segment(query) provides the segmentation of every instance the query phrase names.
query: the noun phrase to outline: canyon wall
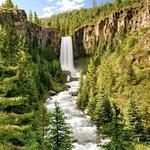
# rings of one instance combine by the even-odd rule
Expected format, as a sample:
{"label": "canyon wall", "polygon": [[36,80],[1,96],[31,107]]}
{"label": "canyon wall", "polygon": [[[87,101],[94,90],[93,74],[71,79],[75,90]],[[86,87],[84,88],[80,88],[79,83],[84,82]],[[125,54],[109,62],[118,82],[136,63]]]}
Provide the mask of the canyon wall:
{"label": "canyon wall", "polygon": [[25,38],[28,44],[33,42],[33,40],[35,40],[37,44],[37,47],[42,50],[43,49],[47,46],[54,48],[57,52],[56,53],[57,57],[59,54],[60,46],[61,34],[59,30],[58,29],[48,28],[44,28],[40,26],[28,21],[26,13],[22,10],[4,10],[0,12],[0,25],[4,26],[7,25],[8,21],[11,19],[15,26],[16,32],[20,34],[18,35],[23,35]]}
{"label": "canyon wall", "polygon": [[[95,45],[98,46],[100,42],[106,45],[110,36],[113,39],[115,37],[116,33],[128,30],[128,32],[132,32],[139,28],[148,27],[150,27],[150,8],[145,4],[139,4],[138,6],[134,7],[127,8],[121,9],[118,11],[112,13],[111,16],[109,16],[105,18],[98,21],[99,22],[89,24],[81,27],[77,29],[74,36],[75,46],[76,51],[80,51],[83,53],[84,53],[85,51],[86,55],[91,55],[93,52],[95,48]],[[81,51],[83,51],[84,49],[84,52]]]}

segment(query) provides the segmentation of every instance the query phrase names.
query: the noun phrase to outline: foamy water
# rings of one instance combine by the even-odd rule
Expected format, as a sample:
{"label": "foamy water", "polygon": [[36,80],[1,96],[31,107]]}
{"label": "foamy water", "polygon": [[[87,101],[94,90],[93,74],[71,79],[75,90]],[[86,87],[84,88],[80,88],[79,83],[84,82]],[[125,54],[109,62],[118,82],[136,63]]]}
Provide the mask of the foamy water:
{"label": "foamy water", "polygon": [[67,121],[70,125],[72,129],[73,135],[74,146],[73,150],[101,150],[101,148],[97,147],[97,145],[99,142],[98,132],[96,126],[91,122],[90,117],[86,116],[83,112],[78,109],[76,105],[76,101],[77,97],[70,94],[73,92],[77,92],[79,86],[78,81],[73,81],[66,84],[70,86],[71,87],[67,90],[63,91],[52,97],[47,100],[46,106],[49,112],[53,111],[55,107],[55,102],[57,101],[59,104],[64,113],[67,118]]}

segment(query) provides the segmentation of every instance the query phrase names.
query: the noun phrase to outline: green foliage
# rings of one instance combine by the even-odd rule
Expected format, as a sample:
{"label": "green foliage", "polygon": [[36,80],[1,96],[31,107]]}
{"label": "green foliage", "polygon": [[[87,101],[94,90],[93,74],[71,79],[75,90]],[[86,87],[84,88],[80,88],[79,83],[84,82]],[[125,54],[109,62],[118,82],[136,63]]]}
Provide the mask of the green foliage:
{"label": "green foliage", "polygon": [[33,15],[32,11],[30,11],[29,16],[30,17],[28,17],[30,22],[33,22]]}
{"label": "green foliage", "polygon": [[139,139],[140,135],[141,137],[144,131],[144,128],[142,124],[142,119],[141,117],[138,109],[135,102],[131,100],[130,100],[128,104],[128,110],[127,114],[129,126],[129,128],[131,131],[134,137],[138,137]]}
{"label": "green foliage", "polygon": [[38,25],[42,25],[42,23],[38,16],[36,12],[34,12],[33,22]]}
{"label": "green foliage", "polygon": [[[43,101],[45,101],[48,90],[53,89],[52,85],[53,79],[56,85],[62,87],[64,81],[64,75],[61,70],[59,63],[55,60],[52,68],[51,63],[55,59],[54,55],[49,62],[41,53],[37,46],[37,40],[33,39],[29,45],[26,45],[26,41],[22,37],[17,34],[16,29],[12,20],[11,16],[8,15],[7,25],[0,29],[0,149],[4,150],[7,149],[13,150],[11,149],[35,150],[39,150],[43,149],[44,139],[43,141],[44,135],[42,132],[45,125],[44,121],[42,119],[44,114],[42,109]],[[56,74],[53,72],[57,71]]]}
{"label": "green foliage", "polygon": [[80,79],[81,77],[80,82],[80,86],[81,84],[80,89],[78,93],[77,102],[78,103],[76,103],[79,109],[84,110],[85,110],[88,104],[88,91],[89,93],[87,83],[88,83],[87,80],[87,78],[84,78],[81,73]]}
{"label": "green foliage", "polygon": [[117,9],[120,8],[121,4],[121,0],[115,0],[115,5]]}
{"label": "green foliage", "polygon": [[5,1],[2,5],[3,8],[14,8],[14,6],[12,0],[5,0]]}
{"label": "green foliage", "polygon": [[99,100],[98,101],[96,105],[96,107],[94,111],[94,120],[96,124],[98,127],[109,123],[113,120],[112,119],[113,115],[112,110],[109,99],[108,98],[106,94],[105,93],[104,89],[102,89]]}
{"label": "green foliage", "polygon": [[72,143],[72,139],[71,134],[72,134],[70,130],[71,130],[69,125],[67,124],[65,119],[66,119],[63,112],[62,111],[59,105],[57,104],[59,103],[55,103],[55,108],[54,112],[51,113],[51,118],[49,128],[48,135],[47,135],[45,140],[46,142],[46,149],[57,150],[71,150],[73,147]]}
{"label": "green foliage", "polygon": [[[136,1],[138,0],[122,0],[124,1],[119,0],[115,0],[115,2],[113,3],[107,3],[100,5],[96,7],[90,8],[83,8],[79,10],[74,10],[59,14],[51,16],[52,17],[42,19],[44,23],[44,25],[52,28],[56,28],[60,29],[61,33],[64,35],[72,34],[76,31],[75,30],[82,26],[99,20],[111,14],[112,12],[121,7],[129,7],[134,5],[135,4],[139,4],[139,2],[144,1],[146,0]],[[94,41],[94,38],[93,39]]]}
{"label": "green foliage", "polygon": [[[118,32],[113,38],[109,37],[109,39],[105,46],[103,46],[103,42],[99,41],[100,43],[98,49],[94,54],[93,58],[93,62],[90,61],[88,65],[88,71],[85,79],[87,79],[86,84],[87,87],[84,87],[84,81],[82,85],[78,95],[79,99],[77,104],[80,109],[85,110],[89,107],[88,112],[99,128],[100,132],[104,136],[110,137],[111,140],[105,148],[108,149],[117,149],[121,150],[125,149],[132,150],[139,145],[145,144],[149,145],[149,115],[150,111],[149,107],[149,99],[150,95],[149,90],[150,86],[149,81],[149,68],[148,61],[149,57],[148,53],[149,49],[149,45],[146,44],[149,42],[150,38],[149,36],[150,32],[149,28],[137,29],[136,31],[132,32],[126,29],[121,28]],[[101,121],[101,118],[104,119],[108,117],[102,117],[106,112],[104,108],[110,107],[110,103],[105,104],[100,98],[100,91],[104,87],[107,98],[111,101],[115,102],[118,107],[114,106],[113,116],[110,122],[103,125],[105,120]],[[88,89],[86,103],[87,101],[87,105],[82,105],[86,100],[82,98],[85,92],[80,92],[85,90]],[[130,105],[130,109],[125,105],[129,99],[135,99],[134,104]],[[123,118],[122,112],[126,115]],[[87,114],[87,110],[83,112]],[[99,87],[95,89],[95,87]],[[147,39],[147,41],[144,40]],[[112,47],[112,49],[109,48]]]}
{"label": "green foliage", "polygon": [[123,117],[123,116],[120,109],[117,107],[115,103],[113,103],[113,115],[112,122],[105,127],[106,128],[104,133],[103,133],[104,135],[107,130],[107,132],[111,138],[111,140],[107,145],[103,145],[103,146],[105,149],[114,150],[134,150],[134,148],[131,137],[130,133],[126,130],[124,128],[125,123]]}

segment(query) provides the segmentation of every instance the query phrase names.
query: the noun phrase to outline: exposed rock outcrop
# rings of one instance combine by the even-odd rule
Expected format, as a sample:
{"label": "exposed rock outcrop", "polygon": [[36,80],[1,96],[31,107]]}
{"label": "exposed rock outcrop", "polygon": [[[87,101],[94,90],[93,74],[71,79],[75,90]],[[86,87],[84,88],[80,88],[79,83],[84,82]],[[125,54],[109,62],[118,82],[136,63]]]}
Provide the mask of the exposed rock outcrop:
{"label": "exposed rock outcrop", "polygon": [[17,32],[22,35],[26,38],[27,43],[32,42],[34,41],[32,40],[36,40],[37,46],[38,48],[42,50],[43,49],[48,45],[51,47],[55,48],[57,50],[57,54],[55,55],[59,55],[60,42],[61,36],[61,35],[58,29],[46,28],[44,28],[33,23],[28,21],[26,13],[22,10],[4,10],[0,12],[0,25],[5,26],[10,19],[12,20],[15,25],[16,32]]}
{"label": "exposed rock outcrop", "polygon": [[86,54],[89,55],[93,53],[94,48],[95,44],[98,45],[100,41],[105,44],[107,43],[110,36],[113,38],[116,34],[118,32],[121,30],[127,31],[125,30],[127,30],[131,32],[134,31],[139,28],[146,27],[150,27],[150,11],[147,10],[147,5],[145,4],[141,4],[135,7],[132,7],[124,9],[120,9],[119,11],[115,12],[113,12],[111,16],[105,18],[93,24],[83,26],[77,29],[74,36],[75,38],[75,40],[76,50],[80,51],[83,53],[82,51],[85,50]]}

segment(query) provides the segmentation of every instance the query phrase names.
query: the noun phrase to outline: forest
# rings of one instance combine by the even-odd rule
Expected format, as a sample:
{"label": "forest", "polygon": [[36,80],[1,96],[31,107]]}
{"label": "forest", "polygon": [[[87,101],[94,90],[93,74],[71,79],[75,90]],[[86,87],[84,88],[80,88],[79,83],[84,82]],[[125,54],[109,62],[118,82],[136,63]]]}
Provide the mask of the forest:
{"label": "forest", "polygon": [[[95,124],[98,131],[99,139],[111,138],[110,142],[104,145],[99,142],[98,147],[108,150],[148,150],[150,147],[150,106],[150,64],[149,60],[150,52],[150,26],[136,29],[133,33],[126,25],[126,29],[120,29],[112,38],[111,35],[106,43],[101,39],[98,44],[95,44],[91,55],[85,56],[81,59],[88,59],[87,68],[80,71],[79,88],[76,103],[77,107],[86,115],[90,116],[92,123]],[[48,112],[45,106],[49,91],[54,91],[58,93],[66,89],[67,75],[61,68],[59,57],[55,55],[54,47],[45,46],[42,51],[38,46],[36,38],[28,43],[26,38],[16,31],[15,24],[10,15],[5,26],[0,26],[0,150],[70,150],[74,149],[72,133],[71,127],[68,123],[65,115],[58,102],[55,103],[55,107],[53,112]],[[93,24],[119,10],[138,6],[141,4],[146,4],[147,0],[115,0],[114,3],[107,3],[89,8],[82,8],[79,10],[68,11],[60,14],[56,14],[49,18],[39,18],[35,12],[29,11],[28,20],[38,26],[43,26],[46,28],[58,28],[62,36],[73,35],[80,27]],[[13,4],[11,0],[6,0],[0,8],[0,12],[7,11],[21,11],[18,7]],[[150,10],[148,10],[148,15],[150,15]]]}

